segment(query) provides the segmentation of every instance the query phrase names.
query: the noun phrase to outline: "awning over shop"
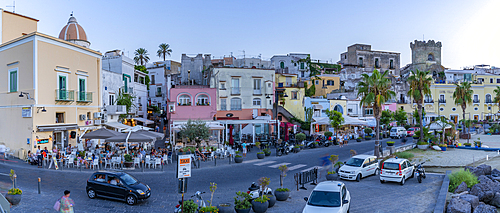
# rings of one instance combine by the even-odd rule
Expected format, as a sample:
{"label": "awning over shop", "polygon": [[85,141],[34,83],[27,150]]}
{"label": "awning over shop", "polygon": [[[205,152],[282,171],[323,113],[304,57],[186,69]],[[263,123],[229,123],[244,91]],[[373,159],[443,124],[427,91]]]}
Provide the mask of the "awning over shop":
{"label": "awning over shop", "polygon": [[330,124],[329,118],[327,117],[316,117],[312,119],[315,121],[310,124],[328,125]]}
{"label": "awning over shop", "polygon": [[355,125],[353,126],[360,125],[368,125],[368,122],[366,121],[360,120],[356,118],[351,117],[346,115],[343,115],[344,121],[342,124],[343,125]]}
{"label": "awning over shop", "polygon": [[76,124],[55,124],[53,125],[41,125],[37,126],[38,132],[59,131],[61,131],[78,129],[78,125]]}
{"label": "awning over shop", "polygon": [[130,134],[128,133],[120,133],[120,135],[111,137],[104,140],[107,142],[151,142],[155,139],[154,137],[150,137],[137,132],[131,132]]}
{"label": "awning over shop", "polygon": [[319,104],[314,104],[313,107],[313,109],[323,109],[323,106]]}
{"label": "awning over shop", "polygon": [[81,138],[88,139],[106,139],[111,137],[120,135],[121,133],[103,128],[96,130],[89,133],[84,134]]}
{"label": "awning over shop", "polygon": [[[206,124],[209,128],[211,130],[222,130],[226,128],[218,122],[206,122]],[[182,126],[183,125],[184,125],[188,122],[174,122],[171,127],[172,130],[180,130]]]}
{"label": "awning over shop", "polygon": [[154,124],[154,121],[146,119],[147,118],[135,117],[137,118],[132,118],[134,119],[141,122],[145,124],[145,125]]}
{"label": "awning over shop", "polygon": [[119,131],[121,131],[127,129],[132,128],[131,126],[125,125],[121,123],[115,122],[110,122],[108,123],[104,123],[104,125],[109,127],[117,129]]}

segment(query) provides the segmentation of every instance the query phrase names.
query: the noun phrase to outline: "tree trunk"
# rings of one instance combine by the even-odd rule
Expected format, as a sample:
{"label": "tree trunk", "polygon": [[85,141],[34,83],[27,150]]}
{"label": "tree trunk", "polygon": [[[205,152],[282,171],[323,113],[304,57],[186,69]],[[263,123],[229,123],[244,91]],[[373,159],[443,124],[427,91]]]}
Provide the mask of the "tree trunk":
{"label": "tree trunk", "polygon": [[382,157],[380,155],[379,149],[380,139],[380,128],[379,130],[380,126],[380,118],[378,115],[376,118],[376,135],[375,146],[374,155],[378,157]]}
{"label": "tree trunk", "polygon": [[463,116],[462,131],[462,135],[466,134],[465,133],[466,123],[465,113],[465,109],[462,105],[463,112]]}
{"label": "tree trunk", "polygon": [[420,133],[419,142],[422,141],[424,141],[424,137],[423,120],[423,111],[421,103],[416,104],[418,105],[418,110],[420,126]]}

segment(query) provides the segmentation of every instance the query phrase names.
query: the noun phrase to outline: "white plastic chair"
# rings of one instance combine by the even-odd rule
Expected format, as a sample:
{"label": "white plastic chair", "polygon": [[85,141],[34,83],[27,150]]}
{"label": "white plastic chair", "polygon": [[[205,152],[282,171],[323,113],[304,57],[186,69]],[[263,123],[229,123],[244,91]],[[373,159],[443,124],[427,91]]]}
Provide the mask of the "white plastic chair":
{"label": "white plastic chair", "polygon": [[112,157],[112,162],[113,168],[118,168],[120,164],[120,160],[119,157]]}
{"label": "white plastic chair", "polygon": [[105,168],[104,168],[105,170],[107,166],[109,166],[110,170],[112,166],[111,159],[105,159]]}
{"label": "white plastic chair", "polygon": [[145,167],[147,168],[148,165],[149,167],[150,168],[151,168],[151,164],[152,164],[151,160],[150,155],[146,155],[145,160]]}
{"label": "white plastic chair", "polygon": [[135,159],[134,157],[134,169],[136,165],[140,168],[141,168],[141,160],[140,162],[141,159],[136,157]]}
{"label": "white plastic chair", "polygon": [[165,156],[164,154],[162,158],[163,160],[162,161],[166,164],[168,164],[168,157],[165,153]]}
{"label": "white plastic chair", "polygon": [[94,159],[92,162],[91,167],[93,169],[97,168],[95,167],[99,168],[99,160],[98,159]]}
{"label": "white plastic chair", "polygon": [[207,160],[214,160],[215,154],[215,152],[211,152],[209,156],[207,156]]}
{"label": "white plastic chair", "polygon": [[160,158],[156,158],[154,166],[155,169],[157,165],[160,167],[161,167],[161,159]]}

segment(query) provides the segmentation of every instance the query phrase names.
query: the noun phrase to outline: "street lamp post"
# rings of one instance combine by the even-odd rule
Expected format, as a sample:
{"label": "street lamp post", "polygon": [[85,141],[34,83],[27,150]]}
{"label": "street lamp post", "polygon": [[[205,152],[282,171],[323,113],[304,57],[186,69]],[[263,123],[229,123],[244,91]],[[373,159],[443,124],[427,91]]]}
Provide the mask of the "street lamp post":
{"label": "street lamp post", "polygon": [[[274,95],[275,97],[275,122],[276,126],[275,133],[276,133],[275,144],[278,144],[278,127],[279,129],[278,122],[278,97],[280,94],[279,95],[277,88],[274,93],[275,94],[266,94],[266,99],[268,99],[271,97],[268,95]],[[286,93],[284,92],[283,91],[284,95],[283,97],[288,97]]]}

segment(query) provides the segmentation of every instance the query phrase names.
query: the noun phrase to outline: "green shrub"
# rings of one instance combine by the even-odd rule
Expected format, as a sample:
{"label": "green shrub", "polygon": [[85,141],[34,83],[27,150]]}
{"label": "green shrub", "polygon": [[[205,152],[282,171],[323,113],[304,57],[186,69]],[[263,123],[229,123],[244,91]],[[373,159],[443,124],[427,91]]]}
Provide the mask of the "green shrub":
{"label": "green shrub", "polygon": [[332,136],[334,134],[332,132],[328,131],[323,134],[328,138]]}
{"label": "green shrub", "polygon": [[264,154],[264,152],[259,152],[256,154]]}
{"label": "green shrub", "polygon": [[183,206],[184,210],[183,212],[188,213],[195,213],[198,208],[198,206],[194,201],[190,200],[187,200],[183,202]]}
{"label": "green shrub", "polygon": [[291,191],[287,188],[277,188],[276,191],[285,192]]}
{"label": "green shrub", "polygon": [[428,143],[423,141],[421,141],[416,144],[418,145],[428,145]]}
{"label": "green shrub", "polygon": [[364,131],[366,134],[370,134],[374,131],[370,128],[365,128]]}
{"label": "green shrub", "polygon": [[471,146],[473,144],[469,143],[464,143],[464,146]]}
{"label": "green shrub", "polygon": [[296,140],[300,142],[306,139],[306,135],[303,133],[299,133],[295,135]]}
{"label": "green shrub", "polygon": [[199,212],[202,213],[218,213],[219,211],[219,209],[217,207],[213,206],[208,206],[206,207],[200,208]]}
{"label": "green shrub", "polygon": [[393,141],[389,141],[385,143],[390,144],[394,145],[395,142]]}
{"label": "green shrub", "polygon": [[399,158],[408,159],[410,159],[414,157],[414,154],[409,152],[397,152],[393,154]]}
{"label": "green shrub", "polygon": [[237,196],[234,197],[235,203],[234,201],[235,209],[247,209],[251,207],[252,205],[249,200],[251,199],[251,196],[248,194],[244,192],[238,191],[240,192],[236,192]]}
{"label": "green shrub", "polygon": [[255,199],[253,200],[257,202],[263,203],[269,200],[269,199],[271,199],[266,196],[261,196]]}
{"label": "green shrub", "polygon": [[270,153],[270,149],[268,148],[266,148],[262,150],[264,153]]}
{"label": "green shrub", "polygon": [[465,182],[466,183],[468,188],[470,188],[476,184],[478,183],[478,181],[477,177],[468,170],[464,171],[465,170],[460,170],[462,171],[455,172],[450,175],[449,176],[450,182],[448,191],[450,192],[454,192],[457,187],[463,182]]}
{"label": "green shrub", "polygon": [[241,155],[236,155],[235,157],[239,158],[243,157]]}
{"label": "green shrub", "polygon": [[125,154],[124,156],[125,162],[133,162],[132,156],[128,155],[130,154]]}

